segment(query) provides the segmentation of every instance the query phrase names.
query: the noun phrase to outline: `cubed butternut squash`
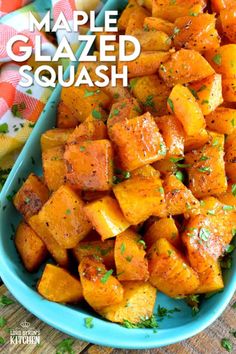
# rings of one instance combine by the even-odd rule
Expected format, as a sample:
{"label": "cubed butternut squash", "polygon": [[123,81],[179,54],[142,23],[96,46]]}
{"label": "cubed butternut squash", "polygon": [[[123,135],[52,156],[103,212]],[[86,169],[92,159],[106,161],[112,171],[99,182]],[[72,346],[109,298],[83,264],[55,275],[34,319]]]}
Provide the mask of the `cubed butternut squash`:
{"label": "cubed butternut squash", "polygon": [[236,129],[236,110],[234,109],[223,107],[219,107],[213,112],[205,117],[206,123],[208,128],[211,130],[221,134],[225,134],[229,135],[233,133]]}
{"label": "cubed butternut squash", "polygon": [[225,172],[224,155],[224,136],[220,134],[212,133],[210,135],[210,139],[207,144],[204,145],[203,148],[190,152],[185,155],[185,162],[189,165],[187,169],[189,177],[189,187],[195,197],[200,198],[205,197],[209,195],[218,195],[226,191],[227,187],[227,181]]}
{"label": "cubed butternut squash", "polygon": [[103,241],[81,241],[73,250],[73,252],[79,264],[81,262],[82,258],[90,256],[94,256],[99,259],[99,257],[108,269],[113,268],[115,267],[114,254],[114,244],[115,244],[114,240],[107,240]]}
{"label": "cubed butternut squash", "polygon": [[82,300],[83,297],[81,284],[79,280],[75,277],[71,275],[65,270],[57,266],[51,264],[47,264],[37,287],[38,292],[45,298],[51,301],[62,303],[77,303]]}
{"label": "cubed butternut squash", "polygon": [[131,174],[131,176],[137,176],[150,177],[148,176],[154,177],[152,176],[160,177],[160,173],[155,168],[150,165],[146,165],[144,166],[132,171]]}
{"label": "cubed butternut squash", "polygon": [[63,146],[59,146],[57,147],[51,148],[43,152],[42,156],[43,172],[45,182],[50,191],[56,191],[59,187],[65,183],[66,179],[66,167],[64,159],[64,148]]}
{"label": "cubed butternut squash", "polygon": [[144,115],[127,120],[123,122],[117,122],[109,131],[109,135],[117,151],[121,166],[125,170],[131,171],[146,164],[149,164],[153,162],[164,158],[166,151],[165,143],[160,133],[153,117],[148,113],[144,114]]}
{"label": "cubed butternut squash", "polygon": [[[185,84],[194,81],[200,80],[214,74],[214,70],[203,56],[198,52],[194,50],[181,49],[173,54],[172,54],[171,58],[161,65],[159,69],[159,73],[161,77],[167,85],[167,86],[171,87],[177,84]],[[201,70],[198,68],[201,67]]]}
{"label": "cubed butternut squash", "polygon": [[146,282],[136,281],[130,282],[121,282],[124,290],[124,297],[121,303],[115,305],[111,305],[103,308],[99,313],[105,318],[110,321],[125,324],[125,320],[135,324],[140,322],[142,318],[147,319],[151,317],[153,313],[156,299],[156,290],[150,283]]}
{"label": "cubed butternut squash", "polygon": [[49,226],[43,221],[45,220],[41,220],[39,215],[33,215],[28,221],[29,224],[34,231],[44,243],[45,244],[47,249],[52,256],[58,264],[62,267],[68,267],[69,263],[69,259],[68,255],[67,250],[60,246],[54,238],[53,236],[49,230]]}
{"label": "cubed butternut squash", "polygon": [[146,17],[150,15],[150,14],[147,10],[140,6],[141,7],[136,8],[129,18],[127,23],[126,26],[125,34],[128,35],[132,35],[138,30],[142,30],[145,18]]}
{"label": "cubed butternut squash", "polygon": [[227,135],[225,146],[225,165],[227,177],[233,182],[235,183],[236,181],[236,136],[236,132],[234,131],[233,133],[228,136]]}
{"label": "cubed butternut squash", "polygon": [[204,128],[202,129],[200,129],[196,136],[187,136],[189,135],[185,134],[184,148],[185,152],[188,152],[194,149],[198,149],[205,145],[209,139],[209,135],[206,129]]}
{"label": "cubed butternut squash", "polygon": [[[159,177],[154,177],[135,176],[114,186],[113,191],[117,199],[125,217],[131,225],[136,225],[144,221],[152,215],[159,216],[166,216],[166,207],[163,186],[162,188],[162,183]],[[142,208],[139,206],[142,205]]]}
{"label": "cubed butternut squash", "polygon": [[49,190],[39,177],[32,173],[23,184],[19,190],[14,197],[13,201],[14,205],[19,212],[24,216],[25,220],[28,220],[32,216],[38,213],[44,204],[45,204],[49,197]]}
{"label": "cubed butternut squash", "polygon": [[48,226],[49,231],[60,246],[66,249],[75,247],[78,243],[80,241],[88,234],[91,229],[91,224],[87,219],[83,210],[84,206],[83,202],[80,198],[72,189],[65,185],[59,188],[50,198],[40,211],[39,216],[40,220],[44,222],[44,224]]}
{"label": "cubed butternut squash", "polygon": [[198,211],[200,206],[199,201],[195,198],[190,190],[174,175],[171,175],[166,177],[163,184],[163,188],[164,188],[167,207],[167,212],[171,215],[177,215],[187,213],[194,213]]}
{"label": "cubed butternut squash", "polygon": [[17,250],[27,271],[32,272],[37,271],[40,266],[46,258],[48,254],[47,249],[44,243],[36,234],[25,222],[21,222],[18,227],[16,233],[14,240]]}
{"label": "cubed butternut squash", "polygon": [[170,90],[160,78],[156,75],[149,75],[151,76],[146,76],[134,78],[130,81],[131,90],[133,95],[137,98],[137,100],[141,102],[146,111],[150,112],[154,116],[159,116],[167,114],[168,110],[167,109],[167,99],[170,93]]}
{"label": "cubed butternut squash", "polygon": [[104,197],[100,199],[88,204],[84,207],[84,211],[86,215],[91,222],[93,226],[101,236],[103,240],[116,236],[126,230],[130,225],[130,224],[125,218],[119,206],[119,205],[115,199],[109,196]]}
{"label": "cubed butternut squash", "polygon": [[81,190],[90,190],[105,191],[111,189],[112,185],[113,169],[113,152],[111,142],[106,139],[101,140],[91,141],[85,141],[75,144],[67,144],[64,156],[67,168],[66,179],[67,183],[73,188]]}
{"label": "cubed butternut squash", "polygon": [[230,8],[234,6],[232,5],[235,5],[234,0],[211,0],[211,4],[212,8],[213,11],[218,13],[222,10],[226,8]]}
{"label": "cubed butternut squash", "polygon": [[183,48],[195,50],[201,52],[202,52],[220,47],[220,38],[215,27],[216,20],[214,15],[206,13],[202,14],[198,14],[197,16],[190,16],[190,15],[177,18],[175,22],[175,29],[176,27],[174,38],[174,44],[177,49]]}
{"label": "cubed butternut squash", "polygon": [[164,177],[170,174],[174,174],[176,173],[178,169],[177,166],[172,160],[168,159],[165,159],[158,161],[152,164],[153,167],[158,171],[159,171],[162,177],[164,176]]}
{"label": "cubed butternut squash", "polygon": [[140,7],[137,2],[136,0],[129,0],[128,4],[124,10],[119,18],[118,23],[118,29],[121,31],[125,31],[127,26],[127,24],[130,18]]}
{"label": "cubed butternut squash", "polygon": [[214,74],[202,80],[193,83],[189,86],[190,90],[196,99],[202,111],[203,115],[207,115],[214,111],[217,107],[223,103],[222,90],[222,79],[220,74]]}
{"label": "cubed butternut squash", "polygon": [[228,183],[228,187],[226,192],[218,196],[219,201],[220,201],[224,204],[229,205],[235,207],[236,207],[236,184]]}
{"label": "cubed butternut squash", "polygon": [[107,270],[103,263],[93,257],[84,257],[81,261],[79,265],[79,273],[83,291],[83,295],[85,299],[88,303],[94,310],[99,311],[103,309],[104,307],[121,303],[123,299],[124,293],[123,287],[119,281],[112,275],[113,271],[111,270],[107,271]]}
{"label": "cubed butternut squash", "polygon": [[206,53],[206,58],[217,73],[221,74],[224,82],[225,77],[226,78],[235,78],[236,76],[236,44],[226,44],[214,50],[211,50]]}
{"label": "cubed butternut squash", "polygon": [[116,267],[117,277],[120,281],[147,281],[149,277],[148,268],[148,263],[146,257],[146,253],[144,249],[145,244],[138,234],[129,229],[122,233],[116,237],[114,255],[115,253],[115,263]]}
{"label": "cubed butternut squash", "polygon": [[44,152],[52,148],[64,146],[68,138],[72,132],[74,130],[70,129],[63,129],[56,128],[49,130],[42,134],[41,137],[41,148],[42,152]]}
{"label": "cubed butternut squash", "polygon": [[112,102],[112,104],[126,98],[130,98],[131,97],[130,93],[126,87],[123,87],[123,81],[118,79],[116,82],[116,86],[114,88],[110,82],[106,87],[102,88],[107,95],[111,98]]}
{"label": "cubed butternut squash", "polygon": [[172,90],[168,100],[168,107],[170,112],[174,114],[181,123],[187,136],[194,136],[198,135],[199,131],[205,128],[206,125],[204,117],[200,108],[195,98],[187,87],[183,86],[184,85],[176,84]]}
{"label": "cubed butternut squash", "polygon": [[144,29],[150,31],[161,31],[165,33],[169,36],[172,36],[174,28],[174,24],[161,18],[151,17],[146,17],[144,20]]}
{"label": "cubed butternut squash", "polygon": [[148,252],[150,279],[149,278],[150,283],[165,294],[169,296],[174,298],[191,294],[195,293],[200,284],[199,279],[197,274],[187,263],[187,261],[182,255],[166,238],[161,238],[156,241]]}
{"label": "cubed butternut squash", "polygon": [[60,101],[58,105],[57,112],[57,122],[56,127],[62,129],[66,129],[75,128],[79,123],[79,119],[78,121],[77,116],[72,113],[70,109],[64,102]]}
{"label": "cubed butternut squash", "polygon": [[221,290],[224,288],[224,284],[222,274],[221,268],[219,262],[212,259],[208,259],[209,264],[209,268],[203,272],[199,273],[198,273],[200,281],[200,285],[195,293],[202,294],[210,292],[216,292]]}
{"label": "cubed butternut squash", "polygon": [[156,122],[161,134],[162,134],[167,150],[166,158],[171,157],[179,156],[183,156],[184,154],[184,131],[182,126],[178,119],[173,115],[168,115],[158,118],[156,118]]}
{"label": "cubed butternut squash", "polygon": [[[223,97],[226,102],[236,102],[236,79],[234,78],[224,78],[222,81],[222,85]],[[233,61],[232,62],[233,64]]]}
{"label": "cubed butternut squash", "polygon": [[[161,31],[149,31],[147,27],[143,28],[145,29],[140,29],[134,32],[133,32],[132,36],[136,38],[139,42],[140,43],[142,52],[149,51],[167,51],[170,49],[171,45],[171,41],[166,33]],[[127,42],[126,49],[129,53],[130,52],[134,51],[134,44],[131,42]]]}
{"label": "cubed butternut squash", "polygon": [[223,30],[223,34],[233,43],[236,43],[236,7],[234,3],[234,6],[230,7],[231,8],[222,9],[220,12],[220,17],[221,25]]}
{"label": "cubed butternut squash", "polygon": [[167,218],[162,218],[159,220],[154,221],[150,226],[145,233],[144,239],[147,247],[149,249],[158,239],[163,238],[167,239],[169,242],[177,248],[179,248],[181,243],[179,235],[179,232],[174,219],[171,217],[165,217]]}
{"label": "cubed butternut squash", "polygon": [[87,118],[85,121],[75,128],[75,129],[68,137],[67,141],[67,145],[71,144],[73,145],[81,142],[87,140],[102,140],[107,138],[107,130],[106,126],[103,121],[100,120],[90,119]]}

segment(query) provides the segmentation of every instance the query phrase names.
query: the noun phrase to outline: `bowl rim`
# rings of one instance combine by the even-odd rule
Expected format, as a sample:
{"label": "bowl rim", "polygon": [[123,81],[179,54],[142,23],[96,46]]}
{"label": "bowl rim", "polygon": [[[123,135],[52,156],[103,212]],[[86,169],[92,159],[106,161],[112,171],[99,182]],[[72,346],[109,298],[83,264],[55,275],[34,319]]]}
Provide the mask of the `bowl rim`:
{"label": "bowl rim", "polygon": [[[222,313],[230,301],[236,289],[236,272],[233,272],[231,281],[227,285],[216,304],[214,310],[199,314],[191,322],[171,328],[165,329],[158,329],[157,333],[153,333],[151,329],[128,329],[121,326],[90,315],[93,319],[94,327],[91,329],[86,328],[84,324],[84,319],[89,316],[79,310],[75,309],[43,299],[40,295],[28,286],[15,274],[13,267],[8,266],[8,260],[0,237],[0,275],[5,285],[21,305],[38,318],[49,325],[73,337],[99,345],[125,349],[147,349],[156,348],[173,344],[187,339],[201,332],[215,321]],[[41,126],[48,113],[48,109],[52,104],[61,89],[60,85],[57,85],[38,120],[35,127],[16,161],[0,194],[0,206],[5,201],[13,179],[15,179],[32,143],[37,136]],[[98,16],[96,21],[102,21],[105,11],[109,9],[111,5],[115,3],[115,0],[108,0]],[[0,210],[0,222],[4,217],[2,207]],[[62,319],[58,317],[61,312]],[[67,69],[65,75],[69,74]],[[78,57],[81,49],[77,53]],[[71,324],[73,318],[73,327]]]}

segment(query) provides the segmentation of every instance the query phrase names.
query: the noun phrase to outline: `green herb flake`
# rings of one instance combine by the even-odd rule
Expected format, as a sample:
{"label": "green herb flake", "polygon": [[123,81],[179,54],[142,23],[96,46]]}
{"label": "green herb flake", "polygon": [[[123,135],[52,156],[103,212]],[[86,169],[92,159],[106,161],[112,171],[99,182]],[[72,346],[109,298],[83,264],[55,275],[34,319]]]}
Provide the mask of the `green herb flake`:
{"label": "green herb flake", "polygon": [[30,95],[32,94],[32,90],[30,89],[29,89],[25,91],[27,92],[26,93]]}
{"label": "green herb flake", "polygon": [[4,345],[6,341],[5,340],[4,338],[0,336],[0,346]]}
{"label": "green herb flake", "polygon": [[210,158],[204,155],[202,155],[199,160],[200,161],[206,161]]}
{"label": "green herb flake", "polygon": [[80,148],[80,152],[84,152],[86,150],[85,146],[80,146],[79,150]]}
{"label": "green herb flake", "polygon": [[90,97],[101,92],[100,91],[99,89],[95,91],[90,91],[86,89],[85,90],[84,97]]}
{"label": "green herb flake", "polygon": [[231,211],[235,209],[235,207],[231,205],[225,205],[221,208],[225,211]]}
{"label": "green herb flake", "polygon": [[144,106],[154,108],[155,110],[155,104],[153,100],[154,96],[153,95],[149,95],[146,97],[146,101],[142,104],[144,104]]}
{"label": "green herb flake", "polygon": [[198,13],[194,12],[191,11],[189,14],[190,16],[197,17],[198,15]]}
{"label": "green herb flake", "polygon": [[196,99],[197,99],[198,101],[199,97],[196,90],[190,87],[188,87],[190,91],[195,98]]}
{"label": "green herb flake", "polygon": [[120,96],[120,94],[118,93],[114,93],[113,97],[114,99],[118,99]]}
{"label": "green herb flake", "polygon": [[102,115],[101,112],[100,112],[95,109],[92,111],[92,114],[93,118],[98,119],[98,120],[102,119]]}
{"label": "green herb flake", "polygon": [[7,323],[7,320],[2,316],[0,316],[0,329],[4,327]]}
{"label": "green herb flake", "polygon": [[10,305],[14,303],[14,301],[5,295],[2,295],[0,298],[0,306],[6,306]]}
{"label": "green herb flake", "polygon": [[56,349],[56,354],[75,354],[75,351],[73,349],[74,341],[75,343],[74,339],[70,338],[68,338],[61,341],[61,342],[57,344]]}
{"label": "green herb flake", "polygon": [[131,262],[133,257],[131,256],[127,256],[126,258],[127,262]]}
{"label": "green herb flake", "polygon": [[174,106],[173,101],[169,98],[168,97],[167,102],[172,112],[174,113]]}
{"label": "green herb flake", "polygon": [[210,173],[211,172],[211,168],[209,167],[201,167],[203,168],[198,168],[198,171],[204,173]]}
{"label": "green herb flake", "polygon": [[182,183],[184,180],[184,176],[182,172],[181,171],[177,171],[175,175],[177,179],[181,181]]}
{"label": "green herb flake", "polygon": [[130,89],[133,90],[137,83],[139,79],[140,78],[135,78],[131,80],[129,86]]}
{"label": "green herb flake", "polygon": [[120,249],[121,254],[123,255],[125,251],[126,247],[124,243],[122,243]]}
{"label": "green herb flake", "polygon": [[236,309],[236,302],[234,302],[234,304],[232,306],[233,309]]}
{"label": "green herb flake", "polygon": [[138,243],[142,245],[144,249],[146,249],[146,245],[145,241],[141,239],[141,240],[138,241]]}
{"label": "green herb flake", "polygon": [[235,120],[235,119],[234,117],[231,121],[232,126],[235,127],[235,123],[236,125]]}
{"label": "green herb flake", "polygon": [[71,210],[69,209],[67,209],[65,213],[66,215],[70,215],[71,214]]}
{"label": "green herb flake", "polygon": [[146,319],[147,318],[140,318],[140,322],[135,324],[125,319],[123,321],[123,326],[129,329],[136,328],[152,328],[156,330],[158,327],[158,325],[156,317],[153,314],[151,317]]}
{"label": "green herb flake", "polygon": [[208,241],[208,240],[210,236],[210,231],[207,229],[203,227],[199,230],[199,235],[200,239],[204,241]]}
{"label": "green herb flake", "polygon": [[105,284],[108,280],[111,275],[113,274],[113,270],[112,269],[108,271],[107,271],[100,280],[101,282],[101,283]]}
{"label": "green herb flake", "polygon": [[222,58],[220,54],[216,54],[212,59],[214,63],[220,66],[222,62]]}
{"label": "green herb flake", "polygon": [[4,124],[0,124],[0,133],[1,133],[5,134],[9,132],[9,128],[7,123],[2,123]]}
{"label": "green herb flake", "polygon": [[93,318],[91,317],[87,317],[84,319],[85,327],[89,329],[90,329],[94,327],[93,320]]}
{"label": "green herb flake", "polygon": [[231,188],[231,191],[234,197],[235,196],[236,198],[236,184],[233,184]]}
{"label": "green herb flake", "polygon": [[232,253],[234,251],[235,247],[234,245],[230,244],[225,247],[225,252],[228,253]]}
{"label": "green herb flake", "polygon": [[233,346],[232,342],[228,339],[227,338],[223,338],[221,341],[221,345],[226,351],[231,352],[233,351]]}

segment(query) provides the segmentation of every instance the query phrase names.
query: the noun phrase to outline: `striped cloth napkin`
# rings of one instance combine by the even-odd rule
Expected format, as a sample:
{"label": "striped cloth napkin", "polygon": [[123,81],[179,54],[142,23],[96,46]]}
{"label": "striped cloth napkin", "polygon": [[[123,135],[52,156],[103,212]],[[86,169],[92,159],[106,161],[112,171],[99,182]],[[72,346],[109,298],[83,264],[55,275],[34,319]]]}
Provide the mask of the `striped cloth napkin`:
{"label": "striped cloth napkin", "polygon": [[[52,92],[51,88],[42,88],[35,81],[30,88],[23,88],[18,85],[21,79],[19,72],[20,63],[12,62],[7,55],[6,48],[6,44],[11,37],[17,34],[25,34],[30,40],[30,44],[34,49],[35,36],[40,34],[44,45],[43,54],[48,54],[52,55],[56,52],[57,41],[58,43],[65,34],[74,52],[76,52],[79,46],[77,37],[78,33],[66,33],[62,30],[58,31],[56,38],[52,35],[36,31],[33,33],[28,30],[29,27],[28,14],[30,10],[38,20],[43,17],[48,10],[51,10],[52,19],[55,21],[62,10],[67,19],[68,23],[72,25],[73,11],[78,10],[88,11],[101,8],[103,1],[97,0],[37,0],[33,2],[30,0],[1,0],[0,3],[0,191],[3,183],[22,147],[28,138],[48,99]],[[34,63],[32,57],[27,63],[35,69],[43,63]],[[52,63],[53,67],[59,63]]]}

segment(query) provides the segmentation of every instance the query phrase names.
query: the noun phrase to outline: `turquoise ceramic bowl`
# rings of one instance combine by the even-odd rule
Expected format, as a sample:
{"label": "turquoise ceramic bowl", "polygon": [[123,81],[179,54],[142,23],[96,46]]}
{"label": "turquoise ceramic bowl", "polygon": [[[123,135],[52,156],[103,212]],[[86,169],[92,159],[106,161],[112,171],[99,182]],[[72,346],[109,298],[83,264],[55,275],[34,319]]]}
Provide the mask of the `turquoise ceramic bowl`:
{"label": "turquoise ceramic bowl", "polygon": [[[181,310],[173,314],[171,318],[165,318],[160,324],[158,331],[154,333],[152,329],[128,329],[116,324],[103,320],[85,305],[71,306],[66,306],[50,302],[42,298],[35,290],[35,283],[41,271],[37,274],[29,274],[23,268],[11,237],[20,220],[20,216],[7,197],[14,194],[19,188],[23,178],[27,177],[30,172],[41,173],[40,142],[40,137],[43,132],[55,125],[56,108],[61,89],[58,85],[47,104],[45,111],[40,118],[9,176],[0,197],[1,202],[0,211],[0,275],[10,291],[23,306],[43,321],[69,335],[90,342],[106,346],[131,349],[144,349],[164,346],[184,340],[202,331],[219,317],[229,302],[236,289],[236,255],[234,253],[233,268],[224,273],[225,290],[202,303],[201,310],[196,316],[192,317],[191,310],[183,301],[171,299],[160,293],[158,294],[156,306],[160,305],[169,309],[177,307]],[[108,2],[98,17],[97,24],[103,25],[104,11],[110,9],[117,9],[122,10],[127,1],[114,0]],[[84,326],[84,319],[88,316],[93,318],[94,327],[90,330]]]}

